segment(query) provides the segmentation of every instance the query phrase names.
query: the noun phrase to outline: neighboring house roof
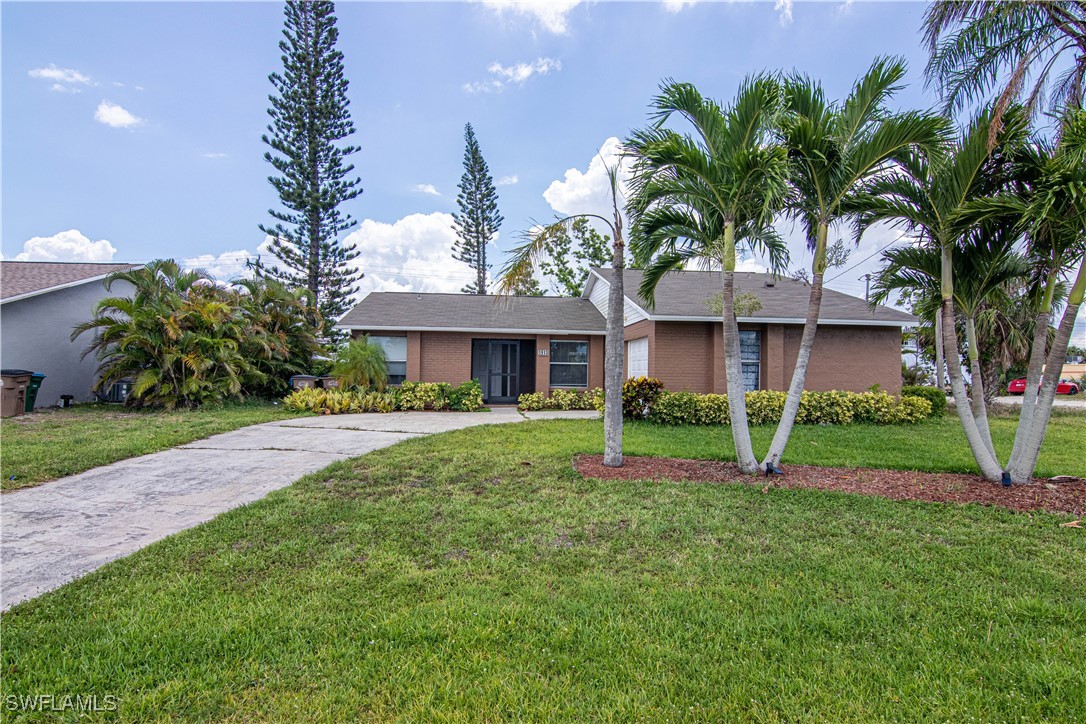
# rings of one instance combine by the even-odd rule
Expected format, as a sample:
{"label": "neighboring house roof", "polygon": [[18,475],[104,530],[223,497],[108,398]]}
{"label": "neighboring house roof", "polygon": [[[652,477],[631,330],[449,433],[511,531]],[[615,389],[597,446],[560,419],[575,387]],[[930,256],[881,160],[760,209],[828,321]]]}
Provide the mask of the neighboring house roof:
{"label": "neighboring house roof", "polygon": [[137,268],[141,265],[117,263],[89,263],[10,261],[0,261],[0,304],[86,283],[103,280],[111,273]]}
{"label": "neighboring house roof", "polygon": [[[643,274],[640,270],[625,270],[623,280],[625,296],[645,318],[660,321],[719,321],[719,297],[722,287],[722,273],[718,271],[671,271],[659,282],[655,294],[655,304],[652,308],[639,293]],[[810,284],[785,277],[777,277],[769,273],[737,272],[735,276],[735,294],[753,293],[761,304],[761,309],[740,317],[739,321],[750,322],[802,324],[805,320],[810,294]],[[824,289],[819,318],[821,324],[893,326],[917,324],[917,316],[884,306],[871,307],[865,300],[829,289]],[[583,296],[589,297],[595,284],[609,285],[611,269],[593,269]],[[711,308],[713,300],[718,309],[715,313]],[[627,318],[627,325],[637,320]]]}
{"label": "neighboring house roof", "polygon": [[418,331],[433,330],[471,332],[521,332],[537,334],[605,334],[605,319],[588,299],[561,297],[505,297],[490,295],[448,294],[400,292],[372,292],[336,323],[336,328],[375,331]]}

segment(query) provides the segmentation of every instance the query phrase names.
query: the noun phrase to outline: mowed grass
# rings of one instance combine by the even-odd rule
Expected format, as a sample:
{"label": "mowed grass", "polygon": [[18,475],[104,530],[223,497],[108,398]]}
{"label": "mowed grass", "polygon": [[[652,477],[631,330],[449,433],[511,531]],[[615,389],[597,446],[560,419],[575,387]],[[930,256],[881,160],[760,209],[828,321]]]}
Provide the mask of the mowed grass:
{"label": "mowed grass", "polygon": [[0,486],[4,490],[23,488],[128,458],[163,450],[215,434],[254,424],[304,415],[267,401],[207,407],[195,410],[161,411],[138,411],[115,405],[94,404],[77,406],[66,410],[48,410],[0,421]]}
{"label": "mowed grass", "polygon": [[[601,423],[562,420],[476,428],[410,441],[328,468],[268,497],[168,539],[3,614],[2,696],[39,693],[116,695],[121,719],[260,720],[737,720],[1083,720],[1086,716],[1086,535],[1060,525],[1067,516],[1015,514],[995,508],[900,502],[848,494],[729,485],[601,481],[581,478],[569,465],[573,454],[601,450]],[[967,466],[968,453],[955,448],[951,419],[909,428],[796,429],[793,460],[875,465],[887,449],[907,443],[891,462],[931,470]],[[715,457],[727,431],[630,425],[627,453]],[[1082,436],[1078,420],[1055,419],[1043,466],[1082,475],[1083,461],[1052,449]],[[997,438],[1010,434],[997,420]]]}

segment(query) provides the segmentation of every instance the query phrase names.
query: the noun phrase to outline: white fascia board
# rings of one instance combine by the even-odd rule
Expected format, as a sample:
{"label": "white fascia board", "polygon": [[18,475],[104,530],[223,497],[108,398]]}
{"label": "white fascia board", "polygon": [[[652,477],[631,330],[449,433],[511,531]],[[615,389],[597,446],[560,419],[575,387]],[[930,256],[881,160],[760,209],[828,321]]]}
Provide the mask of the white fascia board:
{"label": "white fascia board", "polygon": [[[819,319],[817,324],[828,326],[873,326],[902,327],[909,326],[916,323],[909,321],[875,320],[853,319]],[[802,325],[806,322],[805,318],[738,317],[738,323],[764,324],[781,324]],[[674,322],[721,322],[720,316],[689,316],[649,315],[648,317],[651,321]]]}
{"label": "white fascia board", "polygon": [[[624,287],[623,294],[625,304],[629,304],[633,308],[646,319],[651,319],[654,317],[638,304],[626,293]],[[597,273],[595,270],[591,270],[590,276],[598,279],[605,284],[610,286],[610,281]],[[627,322],[627,324],[631,324],[635,322]],[[642,320],[634,320],[638,322]],[[587,283],[586,285],[586,292],[587,290]]]}
{"label": "white fascia board", "polygon": [[446,332],[492,334],[512,334],[557,336],[586,335],[603,336],[607,333],[603,330],[554,330],[532,329],[498,328],[439,327],[394,326],[351,325],[337,324],[332,328],[344,330],[354,330],[400,332]]}
{"label": "white fascia board", "polygon": [[[30,292],[0,300],[0,304],[4,304],[29,298],[97,281],[103,281],[116,272],[109,272],[98,276],[83,279],[54,286]],[[132,267],[126,270],[117,270],[120,271],[133,271],[142,268],[142,265]]]}

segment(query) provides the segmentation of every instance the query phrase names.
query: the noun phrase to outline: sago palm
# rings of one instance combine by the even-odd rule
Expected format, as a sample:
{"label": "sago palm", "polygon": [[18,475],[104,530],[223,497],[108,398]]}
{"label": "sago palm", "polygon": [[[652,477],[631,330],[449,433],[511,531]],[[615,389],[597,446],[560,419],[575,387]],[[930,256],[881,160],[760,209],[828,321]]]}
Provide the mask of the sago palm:
{"label": "sago palm", "polygon": [[812,259],[810,300],[784,411],[764,463],[767,470],[775,467],[784,453],[798,410],[816,334],[827,261],[827,239],[830,228],[850,219],[854,212],[847,203],[869,180],[886,174],[900,158],[918,151],[935,153],[942,143],[947,122],[938,116],[919,112],[892,113],[887,105],[906,74],[905,64],[900,59],[878,58],[842,103],[829,102],[820,84],[804,76],[794,75],[786,80],[788,107],[781,133],[791,163],[790,178],[793,189],[787,211],[803,228]]}
{"label": "sago palm", "polygon": [[[786,246],[772,225],[786,197],[788,161],[785,149],[774,140],[776,125],[784,108],[783,88],[775,79],[760,77],[744,82],[732,104],[726,108],[703,96],[691,84],[667,82],[653,102],[655,125],[633,134],[626,144],[634,159],[633,190],[628,206],[631,214],[631,246],[636,260],[646,266],[640,293],[652,306],[657,285],[667,273],[697,261],[721,267],[723,341],[731,426],[739,467],[747,473],[758,471],[747,422],[738,327],[734,304],[734,274],[740,250],[765,253],[776,270],[783,267],[787,257]],[[684,135],[663,126],[676,115],[693,128],[693,133]]]}

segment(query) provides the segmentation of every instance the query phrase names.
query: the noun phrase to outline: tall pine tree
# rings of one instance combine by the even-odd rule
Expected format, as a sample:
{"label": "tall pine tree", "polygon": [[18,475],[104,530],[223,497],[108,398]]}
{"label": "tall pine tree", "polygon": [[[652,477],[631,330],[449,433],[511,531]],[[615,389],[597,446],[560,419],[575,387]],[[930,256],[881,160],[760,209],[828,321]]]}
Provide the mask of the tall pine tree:
{"label": "tall pine tree", "polygon": [[487,245],[496,235],[504,219],[498,211],[496,190],[487,165],[483,158],[471,124],[465,126],[465,138],[464,173],[461,178],[457,202],[461,213],[454,215],[454,228],[458,235],[453,250],[453,258],[467,264],[476,272],[476,280],[462,289],[464,293],[483,295],[487,293],[487,273],[489,266],[486,259]]}
{"label": "tall pine tree", "polygon": [[331,325],[348,310],[351,296],[358,291],[356,283],[363,275],[350,263],[360,255],[354,244],[343,244],[337,237],[358,223],[339,206],[361,195],[360,179],[351,175],[355,167],[346,160],[360,149],[342,142],[356,131],[349,113],[342,52],[335,48],[338,39],[334,3],[326,0],[287,0],[283,38],[280,42],[284,72],[268,76],[276,92],[269,97],[271,122],[261,140],[271,148],[264,156],[278,174],[268,178],[277,192],[284,210],[268,210],[276,225],[259,227],[273,238],[269,250],[279,263],[270,266],[258,265],[258,272],[282,281],[291,286],[308,288],[323,320],[325,336],[332,337]]}

